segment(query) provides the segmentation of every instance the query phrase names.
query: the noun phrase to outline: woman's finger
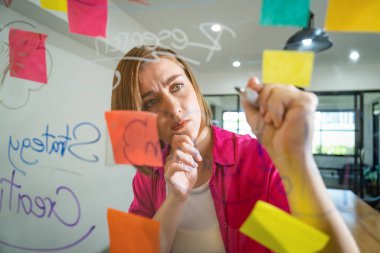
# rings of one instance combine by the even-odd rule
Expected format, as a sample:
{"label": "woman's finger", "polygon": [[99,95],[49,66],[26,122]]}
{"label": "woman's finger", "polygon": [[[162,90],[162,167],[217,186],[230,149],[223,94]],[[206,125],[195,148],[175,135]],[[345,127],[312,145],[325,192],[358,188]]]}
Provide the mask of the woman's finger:
{"label": "woman's finger", "polygon": [[179,163],[185,164],[191,166],[195,168],[199,166],[198,165],[195,161],[193,157],[191,155],[180,150],[177,150],[173,153],[175,158],[174,162]]}
{"label": "woman's finger", "polygon": [[195,170],[195,168],[191,166],[181,163],[171,163],[167,168],[165,172],[166,177],[170,177],[172,175],[177,172],[191,172]]}

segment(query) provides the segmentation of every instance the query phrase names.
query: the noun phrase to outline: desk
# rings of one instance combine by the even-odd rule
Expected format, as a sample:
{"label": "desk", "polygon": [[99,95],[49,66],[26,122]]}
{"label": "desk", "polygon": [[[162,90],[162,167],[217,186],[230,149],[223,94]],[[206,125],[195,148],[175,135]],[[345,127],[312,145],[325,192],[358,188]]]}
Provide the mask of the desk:
{"label": "desk", "polygon": [[346,190],[328,189],[328,193],[356,241],[362,253],[369,253],[380,252],[380,214],[361,199],[355,195],[352,191]]}

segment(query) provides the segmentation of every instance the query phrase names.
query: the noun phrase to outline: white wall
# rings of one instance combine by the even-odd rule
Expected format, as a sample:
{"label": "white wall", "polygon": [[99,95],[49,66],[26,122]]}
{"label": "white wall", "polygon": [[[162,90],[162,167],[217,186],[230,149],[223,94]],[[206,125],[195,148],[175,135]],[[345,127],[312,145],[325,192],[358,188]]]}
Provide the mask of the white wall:
{"label": "white wall", "polygon": [[[106,127],[103,113],[110,109],[110,102],[113,73],[113,69],[94,62],[88,56],[99,59],[92,49],[16,12],[0,5],[0,23],[3,25],[15,20],[21,20],[33,23],[35,30],[23,24],[15,24],[11,27],[44,33],[48,35],[46,46],[52,56],[52,61],[48,58],[47,66],[51,74],[46,85],[11,77],[7,74],[4,84],[0,89],[0,116],[1,120],[0,139],[0,252],[16,252],[41,251],[58,249],[62,252],[100,252],[108,246],[108,227],[106,219],[107,207],[127,211],[132,199],[131,181],[135,171],[131,166],[109,166],[106,160]],[[113,20],[119,13],[112,13],[111,9],[109,27],[110,31],[119,30],[121,26],[132,31],[144,31],[144,29],[124,18],[126,22],[120,23]],[[68,128],[68,139],[66,148],[59,147],[65,153],[46,152],[45,144],[51,149],[54,142],[64,140]],[[7,42],[9,26],[0,33],[0,40]],[[43,147],[34,145],[34,151],[29,145],[35,141],[43,143]],[[51,135],[46,143],[46,127]],[[66,225],[57,218],[58,216],[65,222],[72,225]],[[69,152],[69,145],[75,155]]]}

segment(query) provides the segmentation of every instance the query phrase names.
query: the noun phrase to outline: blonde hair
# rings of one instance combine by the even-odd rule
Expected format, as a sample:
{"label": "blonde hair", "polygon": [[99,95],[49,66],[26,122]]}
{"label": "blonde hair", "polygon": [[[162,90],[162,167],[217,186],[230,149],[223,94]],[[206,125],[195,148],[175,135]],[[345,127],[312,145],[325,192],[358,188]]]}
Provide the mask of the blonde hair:
{"label": "blonde hair", "polygon": [[[210,126],[212,116],[211,111],[206,101],[200,91],[200,89],[194,75],[191,70],[188,64],[177,56],[177,54],[172,50],[159,47],[149,46],[142,46],[133,48],[125,54],[118,64],[115,73],[112,86],[117,85],[114,89],[112,93],[111,110],[136,110],[140,111],[143,110],[143,104],[139,87],[140,82],[139,75],[140,71],[150,62],[156,62],[160,60],[160,58],[167,58],[177,63],[184,71],[187,77],[190,81],[196,94],[201,111],[201,129],[205,126]],[[138,169],[147,174],[149,174],[143,167],[137,166]]]}

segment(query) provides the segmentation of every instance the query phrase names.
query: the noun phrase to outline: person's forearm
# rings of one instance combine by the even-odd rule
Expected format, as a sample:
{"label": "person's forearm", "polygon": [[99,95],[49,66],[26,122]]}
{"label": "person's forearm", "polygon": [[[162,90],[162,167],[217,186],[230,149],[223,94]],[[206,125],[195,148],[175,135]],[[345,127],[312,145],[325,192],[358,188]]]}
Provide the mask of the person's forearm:
{"label": "person's forearm", "polygon": [[291,185],[287,185],[288,195],[287,195],[292,215],[324,232],[330,236],[329,242],[322,252],[359,252],[357,245],[351,234],[327,193],[324,183],[315,163],[313,156],[310,154],[308,155],[302,155],[283,158],[275,163],[280,172],[281,177],[286,177]]}
{"label": "person's forearm", "polygon": [[184,202],[179,201],[169,194],[153,218],[155,220],[160,222],[160,252],[165,253],[170,252],[176,231],[179,220],[180,214],[183,207]]}

